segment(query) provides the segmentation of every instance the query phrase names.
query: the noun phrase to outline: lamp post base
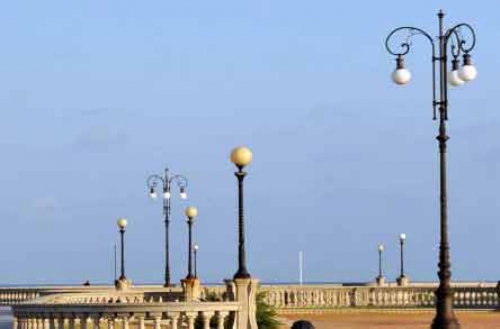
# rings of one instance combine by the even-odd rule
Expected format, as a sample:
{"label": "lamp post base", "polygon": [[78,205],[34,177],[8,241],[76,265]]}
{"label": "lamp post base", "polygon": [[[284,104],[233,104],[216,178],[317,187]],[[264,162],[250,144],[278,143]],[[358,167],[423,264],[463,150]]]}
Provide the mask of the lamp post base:
{"label": "lamp post base", "polygon": [[405,275],[403,275],[397,278],[397,282],[398,286],[408,286],[409,284],[409,277]]}
{"label": "lamp post base", "polygon": [[199,280],[193,276],[189,276],[182,280],[181,280],[184,296],[184,301],[186,302],[190,302],[199,301],[200,297],[201,289]]}
{"label": "lamp post base", "polygon": [[378,276],[376,279],[377,286],[385,286],[386,282],[385,281],[385,277],[383,276]]}
{"label": "lamp post base", "polygon": [[453,291],[449,288],[443,287],[439,287],[436,293],[436,313],[435,317],[431,326],[432,329],[459,329],[460,327],[459,323],[453,311]]}
{"label": "lamp post base", "polygon": [[454,315],[448,316],[444,316],[436,315],[431,326],[431,329],[460,329],[460,325],[458,321],[455,317]]}
{"label": "lamp post base", "polygon": [[125,278],[121,278],[118,280],[116,280],[115,285],[116,289],[121,291],[126,290],[132,287],[132,281]]}

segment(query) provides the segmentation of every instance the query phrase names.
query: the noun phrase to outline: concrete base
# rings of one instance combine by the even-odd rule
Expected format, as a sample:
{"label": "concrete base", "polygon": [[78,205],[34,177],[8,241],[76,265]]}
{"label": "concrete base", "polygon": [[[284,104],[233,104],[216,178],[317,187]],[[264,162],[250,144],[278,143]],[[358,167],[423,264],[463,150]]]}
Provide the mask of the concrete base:
{"label": "concrete base", "polygon": [[232,280],[225,280],[226,286],[226,292],[230,300],[240,302],[242,306],[239,312],[237,312],[234,321],[233,328],[242,329],[258,329],[256,318],[256,296],[259,283],[258,279],[246,278],[239,278]]}
{"label": "concrete base", "polygon": [[132,283],[131,280],[125,279],[120,279],[115,282],[115,286],[117,290],[123,291],[128,289],[132,287]]}
{"label": "concrete base", "polygon": [[385,277],[383,276],[378,276],[376,279],[377,286],[385,286],[386,282]]}
{"label": "concrete base", "polygon": [[405,286],[409,285],[409,277],[405,275],[403,275],[397,278],[397,282],[398,286]]}
{"label": "concrete base", "polygon": [[187,302],[199,301],[200,300],[200,296],[201,288],[199,280],[195,277],[191,278],[186,278],[182,280],[181,281],[184,294],[184,300]]}

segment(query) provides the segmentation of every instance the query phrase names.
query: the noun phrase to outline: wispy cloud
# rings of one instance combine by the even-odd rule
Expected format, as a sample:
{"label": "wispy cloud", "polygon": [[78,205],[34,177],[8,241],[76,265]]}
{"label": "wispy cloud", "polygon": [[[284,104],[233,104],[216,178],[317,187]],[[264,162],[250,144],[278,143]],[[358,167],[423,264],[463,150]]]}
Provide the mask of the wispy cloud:
{"label": "wispy cloud", "polygon": [[122,146],[128,144],[130,139],[128,134],[122,131],[118,131],[111,128],[106,127],[102,126],[96,126],[83,131],[78,135],[77,135],[72,144],[71,147],[76,150],[91,151],[105,151],[112,147]]}
{"label": "wispy cloud", "polygon": [[30,205],[32,210],[34,210],[36,214],[50,215],[54,214],[60,207],[60,204],[56,197],[50,196],[41,196],[39,197],[35,197],[35,198],[31,200]]}

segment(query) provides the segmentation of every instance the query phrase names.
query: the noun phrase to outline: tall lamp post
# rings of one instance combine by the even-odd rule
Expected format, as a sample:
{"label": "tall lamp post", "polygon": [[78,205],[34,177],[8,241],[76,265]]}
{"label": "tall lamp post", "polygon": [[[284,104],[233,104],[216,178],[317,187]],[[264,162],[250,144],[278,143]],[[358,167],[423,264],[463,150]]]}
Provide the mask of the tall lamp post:
{"label": "tall lamp post", "polygon": [[408,278],[405,273],[404,266],[404,247],[406,239],[406,234],[402,233],[399,237],[400,247],[400,275],[397,281],[400,286],[405,286],[408,282]]}
{"label": "tall lamp post", "polygon": [[235,279],[251,278],[250,274],[247,269],[246,262],[245,245],[244,222],[243,191],[243,182],[247,173],[243,170],[252,160],[252,151],[246,147],[241,146],[234,149],[231,153],[230,159],[236,166],[238,170],[234,173],[238,181],[238,232],[239,230],[238,239],[238,269],[234,276]]}
{"label": "tall lamp post", "polygon": [[199,247],[196,243],[193,248],[194,256],[194,275],[197,279],[197,254]]}
{"label": "tall lamp post", "polygon": [[380,286],[384,285],[385,281],[385,279],[383,275],[382,256],[384,251],[384,246],[383,244],[379,244],[378,247],[378,261],[379,265],[378,270],[379,268],[379,274],[377,278],[376,277],[377,283]]}
{"label": "tall lamp post", "polygon": [[[445,14],[441,11],[437,14],[439,22],[439,36],[436,40],[423,30],[415,27],[399,27],[392,31],[388,36],[385,43],[387,51],[396,57],[396,69],[392,75],[394,82],[401,85],[406,84],[411,78],[411,74],[404,66],[404,56],[409,53],[411,46],[410,39],[416,35],[422,35],[430,42],[432,53],[433,118],[437,119],[437,112],[439,112],[439,132],[437,139],[439,144],[440,162],[440,241],[438,270],[439,286],[436,292],[436,315],[432,324],[432,328],[461,328],[453,311],[453,293],[450,282],[451,277],[448,235],[447,206],[446,161],[446,150],[448,137],[446,131],[446,122],[448,118],[448,82],[453,86],[458,86],[466,82],[474,80],[477,75],[476,68],[472,65],[470,53],[476,44],[475,31],[469,24],[461,23],[445,30],[443,20]],[[392,39],[401,33],[406,33],[406,37],[398,48],[393,46]],[[448,53],[451,49],[451,71],[448,70]],[[463,66],[459,67],[459,56],[463,56]],[[436,64],[439,71],[439,80],[436,72]],[[470,34],[469,38],[464,38],[464,33]],[[436,94],[439,88],[439,95]]]}
{"label": "tall lamp post", "polygon": [[121,244],[121,274],[118,281],[122,281],[126,280],[125,271],[125,260],[124,241],[124,237],[125,229],[127,225],[127,221],[125,218],[121,218],[117,220],[117,226],[119,227],[120,231],[119,230],[120,234],[121,240],[120,238]]}
{"label": "tall lamp post", "polygon": [[157,186],[159,183],[162,189],[163,209],[165,228],[165,262],[164,285],[165,287],[169,287],[171,282],[170,273],[169,248],[169,230],[171,207],[171,190],[172,184],[176,183],[179,189],[180,197],[183,200],[187,199],[186,187],[188,182],[185,176],[177,174],[171,175],[166,167],[163,176],[156,174],[149,176],[147,180],[147,186],[149,190],[149,195],[151,199],[158,199]]}
{"label": "tall lamp post", "polygon": [[198,212],[197,208],[192,206],[188,206],[185,211],[185,214],[187,218],[188,230],[188,273],[186,277],[188,280],[196,278],[196,275],[193,275],[192,266],[192,255],[193,251],[192,238],[192,226],[194,222],[195,217],[197,216]]}

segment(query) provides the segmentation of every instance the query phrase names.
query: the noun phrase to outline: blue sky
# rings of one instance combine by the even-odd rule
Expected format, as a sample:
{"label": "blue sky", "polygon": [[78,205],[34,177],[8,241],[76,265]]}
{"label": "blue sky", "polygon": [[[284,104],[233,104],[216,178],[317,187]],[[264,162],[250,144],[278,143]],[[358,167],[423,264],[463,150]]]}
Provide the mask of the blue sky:
{"label": "blue sky", "polygon": [[189,178],[189,203],[174,199],[171,229],[172,280],[177,281],[186,274],[187,228],[181,213],[188,203],[200,208],[195,229],[199,250],[199,275],[204,281],[217,282],[234,274],[237,263],[236,183],[228,156],[232,147],[245,143],[255,152],[246,185],[247,248],[250,273],[264,281],[298,281],[298,251],[304,251],[304,277],[310,281],[371,281],[377,274],[377,244],[386,244],[386,274],[391,281],[398,275],[398,234],[408,234],[406,269],[411,279],[436,280],[438,232],[438,164],[435,122],[431,120],[430,50],[424,39],[416,39],[406,63],[413,74],[412,83],[402,89],[389,81],[395,60],[384,50],[384,38],[392,28],[411,24],[437,34],[437,11],[444,8],[448,26],[465,21],[476,27],[479,41],[472,57],[480,72],[477,81],[450,92],[449,153],[450,235],[454,278],[461,280],[499,280],[500,272],[494,252],[499,246],[500,215],[500,115],[497,104],[499,66],[498,47],[498,4],[494,1],[404,1],[147,1],[81,1],[13,1],[0,10],[0,146],[3,156],[0,165],[0,250],[1,284],[110,282],[113,275],[113,245],[117,240],[116,217],[125,216],[130,222],[127,233],[127,275],[136,282],[162,282],[163,272],[163,228],[160,203],[148,200],[145,182],[147,175],[162,171],[165,165]]}

